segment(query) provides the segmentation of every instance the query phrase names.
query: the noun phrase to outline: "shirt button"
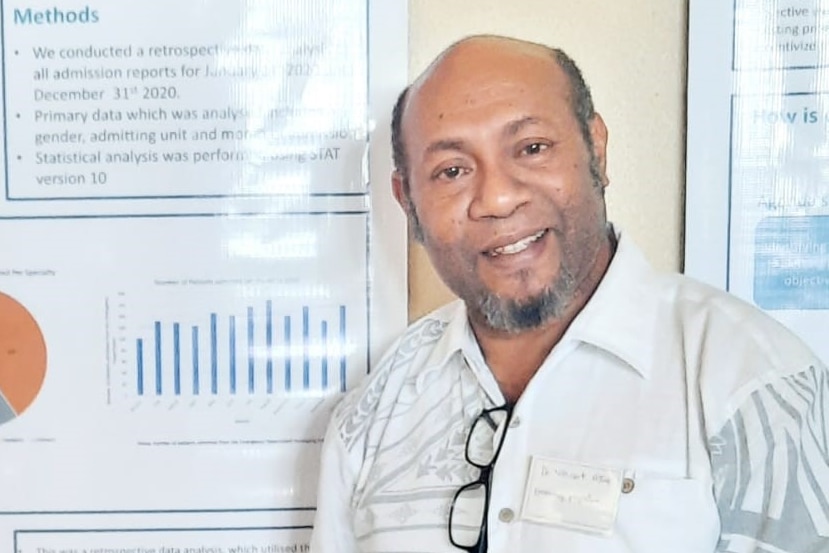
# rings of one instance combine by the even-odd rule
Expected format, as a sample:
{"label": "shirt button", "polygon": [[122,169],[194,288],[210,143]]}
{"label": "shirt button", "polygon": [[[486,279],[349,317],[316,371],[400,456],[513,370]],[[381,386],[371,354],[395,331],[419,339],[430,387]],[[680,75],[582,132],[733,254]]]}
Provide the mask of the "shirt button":
{"label": "shirt button", "polygon": [[515,428],[519,426],[520,426],[521,422],[520,417],[516,416],[511,419],[509,427],[511,428]]}
{"label": "shirt button", "polygon": [[622,484],[622,493],[627,494],[631,493],[635,487],[635,483],[633,479],[629,478],[624,478]]}
{"label": "shirt button", "polygon": [[508,523],[513,521],[515,514],[513,510],[508,508],[504,508],[499,511],[498,517],[501,522]]}

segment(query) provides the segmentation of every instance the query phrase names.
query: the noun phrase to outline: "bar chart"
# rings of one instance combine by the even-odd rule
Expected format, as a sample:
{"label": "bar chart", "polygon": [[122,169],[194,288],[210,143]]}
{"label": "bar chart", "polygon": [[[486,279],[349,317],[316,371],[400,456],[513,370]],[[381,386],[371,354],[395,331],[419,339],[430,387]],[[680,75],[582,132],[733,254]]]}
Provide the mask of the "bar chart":
{"label": "bar chart", "polygon": [[[248,307],[243,320],[237,322],[237,316],[229,315],[220,323],[218,313],[209,313],[209,323],[204,326],[194,325],[184,328],[180,322],[153,321],[153,334],[149,339],[142,337],[135,339],[136,394],[140,396],[190,393],[195,396],[202,394],[219,394],[219,379],[226,379],[226,389],[230,394],[289,393],[297,388],[308,392],[312,385],[312,367],[315,374],[316,390],[327,391],[333,386],[340,392],[345,392],[347,360],[342,347],[346,333],[346,307],[340,305],[334,321],[323,319],[311,330],[311,308],[303,305],[300,320],[296,321],[292,315],[280,315],[281,323],[274,324],[273,305],[269,299],[264,305],[264,317],[257,317],[255,307]],[[292,350],[301,348],[301,381],[295,383]],[[257,382],[257,366],[264,366],[264,381]],[[264,338],[260,344],[256,328],[264,324]],[[165,389],[164,383],[168,378],[172,370],[172,389]],[[170,340],[172,355],[164,355],[165,343]],[[207,349],[207,366],[202,369],[203,348]],[[227,360],[220,377],[220,358]],[[186,358],[189,362],[185,368],[181,361]],[[281,331],[281,337],[275,337],[274,331]],[[146,384],[150,378],[154,382],[151,387]],[[189,356],[182,351],[183,347],[189,351]],[[331,375],[332,368],[337,375]]]}
{"label": "bar chart", "polygon": [[151,306],[134,306],[129,293],[121,292],[107,301],[110,349],[114,399],[151,400],[252,398],[295,399],[321,398],[345,392],[349,387],[353,366],[361,364],[366,346],[353,339],[352,321],[355,308],[344,303],[328,302],[300,302],[268,297],[243,298],[232,301],[216,301],[217,309],[192,307],[208,304],[186,299],[187,313],[178,318],[169,306],[158,310],[164,317],[153,317]]}

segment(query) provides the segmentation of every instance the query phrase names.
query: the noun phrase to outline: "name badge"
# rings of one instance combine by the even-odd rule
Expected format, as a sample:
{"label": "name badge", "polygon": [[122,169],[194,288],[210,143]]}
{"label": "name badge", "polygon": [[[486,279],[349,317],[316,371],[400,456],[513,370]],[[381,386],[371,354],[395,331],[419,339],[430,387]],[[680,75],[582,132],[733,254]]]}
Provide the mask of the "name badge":
{"label": "name badge", "polygon": [[612,533],[617,513],[619,499],[622,489],[622,471],[540,457],[532,456],[522,511],[522,518],[529,521],[569,528],[601,535],[608,535]]}

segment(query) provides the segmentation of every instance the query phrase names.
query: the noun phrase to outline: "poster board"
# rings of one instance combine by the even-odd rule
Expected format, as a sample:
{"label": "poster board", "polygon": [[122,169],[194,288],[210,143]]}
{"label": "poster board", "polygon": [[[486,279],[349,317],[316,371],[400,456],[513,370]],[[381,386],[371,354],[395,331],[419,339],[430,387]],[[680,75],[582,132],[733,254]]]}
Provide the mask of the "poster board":
{"label": "poster board", "polygon": [[829,303],[829,103],[829,31],[829,2],[818,0],[734,0],[730,2],[691,0],[690,7],[686,240],[685,272],[729,291],[757,305],[794,330],[824,359],[829,359],[829,346],[824,339]]}
{"label": "poster board", "polygon": [[3,191],[0,201],[0,550],[17,552],[254,553],[307,550],[316,494],[317,458],[328,413],[339,398],[363,379],[380,353],[406,324],[405,223],[388,189],[390,108],[406,81],[406,2],[355,0],[223,0],[80,3],[13,2],[2,3]]}

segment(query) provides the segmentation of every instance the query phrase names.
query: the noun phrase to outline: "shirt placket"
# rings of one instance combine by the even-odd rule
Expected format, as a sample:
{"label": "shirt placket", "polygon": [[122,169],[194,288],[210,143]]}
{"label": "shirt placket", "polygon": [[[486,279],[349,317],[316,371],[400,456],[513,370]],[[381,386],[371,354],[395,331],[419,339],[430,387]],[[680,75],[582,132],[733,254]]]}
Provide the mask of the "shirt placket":
{"label": "shirt placket", "polygon": [[[567,341],[559,344],[542,365],[514,407],[499,456],[493,474],[488,516],[489,536],[488,553],[511,553],[515,551],[522,551],[520,518],[530,457],[534,452],[532,438],[528,433],[533,425],[524,423],[534,417],[544,416],[544,383],[550,373],[576,350],[579,342]],[[540,400],[536,397],[541,394]]]}

